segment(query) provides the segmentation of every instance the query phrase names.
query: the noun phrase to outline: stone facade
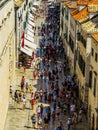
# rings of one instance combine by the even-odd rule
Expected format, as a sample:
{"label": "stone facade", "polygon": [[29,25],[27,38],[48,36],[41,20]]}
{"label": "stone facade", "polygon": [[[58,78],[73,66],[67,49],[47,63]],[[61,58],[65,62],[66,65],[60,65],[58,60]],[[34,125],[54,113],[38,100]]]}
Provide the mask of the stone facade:
{"label": "stone facade", "polygon": [[[16,63],[18,63],[18,62],[19,56],[18,58],[19,54],[19,51],[21,40],[22,35],[25,29],[27,20],[28,18],[28,8],[30,7],[31,1],[32,0],[21,0],[23,1],[19,0],[16,2],[14,2],[15,8],[15,33],[16,39],[15,37],[16,49],[16,56],[15,54],[16,58]],[[17,67],[17,64],[16,65]]]}
{"label": "stone facade", "polygon": [[14,35],[14,5],[13,0],[1,0],[0,3],[0,85],[1,83],[0,92],[0,130],[2,130],[4,129],[4,125],[8,108],[9,98],[9,89],[10,85],[14,86],[15,69],[15,45],[14,38],[15,40]]}
{"label": "stone facade", "polygon": [[[80,24],[78,22],[78,30],[77,32],[79,36],[77,36],[77,59],[76,68],[77,82],[79,86],[79,94],[83,102],[87,101],[87,90],[86,86],[87,88],[86,82],[87,80],[86,79],[88,75],[87,76],[87,72],[88,68],[87,68],[89,61],[87,64],[88,58],[87,54],[88,54],[87,52],[88,44],[90,44],[90,42],[88,43],[87,44],[88,38],[87,34],[83,31]],[[85,46],[83,43],[82,38],[82,36],[84,40],[86,44]]]}
{"label": "stone facade", "polygon": [[89,75],[90,73],[89,78],[89,99],[88,97],[89,101],[88,99],[89,107],[89,120],[90,128],[96,130],[98,129],[98,86],[97,88],[98,84],[98,64],[97,66],[98,62],[98,42],[96,42],[92,37],[91,48],[91,57],[90,68]]}

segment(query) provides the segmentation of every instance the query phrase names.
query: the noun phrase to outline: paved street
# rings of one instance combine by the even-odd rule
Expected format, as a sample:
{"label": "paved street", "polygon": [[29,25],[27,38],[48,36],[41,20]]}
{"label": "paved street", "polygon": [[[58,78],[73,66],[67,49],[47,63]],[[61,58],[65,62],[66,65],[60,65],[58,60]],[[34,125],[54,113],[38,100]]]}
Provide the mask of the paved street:
{"label": "paved street", "polygon": [[[31,95],[32,94],[28,93],[26,95],[26,108],[27,109],[23,110],[23,106],[22,102],[19,103],[15,102],[10,96],[9,107],[6,122],[5,128],[4,130],[36,130],[32,128],[31,115],[34,113],[36,113],[37,106],[41,104],[42,103],[44,107],[44,110],[43,117],[44,119],[45,112],[45,108],[48,106],[50,106],[52,111],[53,107],[53,102],[44,101],[44,98],[41,103],[39,100],[39,103],[35,105],[33,110],[32,111],[30,102],[31,96]],[[24,76],[26,81],[27,82],[33,86],[33,92],[38,91],[41,89],[43,90],[43,91],[47,89],[48,92],[51,91],[50,85],[49,83],[49,79],[46,79],[46,81],[43,79],[39,79],[38,76],[35,80],[33,77],[33,75],[34,69],[27,69],[25,73],[23,69],[24,68],[19,68],[21,69],[16,69],[16,77],[15,81],[16,83],[15,88],[12,89],[15,90],[21,90],[20,85],[22,76]],[[75,125],[74,128],[72,125],[70,130],[88,130],[87,121],[83,114],[83,122],[81,122]],[[62,122],[64,126],[64,130],[67,130],[67,124],[66,126],[67,120],[69,116],[67,113],[65,116],[63,112],[61,112],[60,119]],[[53,124],[52,119],[51,119],[49,123],[49,128],[46,130],[55,130],[56,126],[57,127],[58,120],[57,117],[55,121]],[[43,13],[44,15],[41,17],[39,17],[37,18],[35,24],[36,22],[37,27],[42,25],[41,24],[45,19],[45,14]],[[58,80],[59,88],[60,89],[62,89],[62,82],[64,79],[64,75],[63,70],[62,72],[59,76],[59,82]],[[41,38],[42,37],[37,35],[38,29],[36,32],[35,40],[38,45],[39,38]],[[59,68],[59,63],[64,61],[64,57],[60,59],[59,57],[57,65]],[[54,63],[50,65],[50,69],[54,69]],[[42,2],[40,8],[44,8],[44,7]],[[38,129],[38,126],[36,122],[36,129]],[[43,130],[43,126],[42,125],[42,130]],[[39,130],[41,130],[40,128]]]}

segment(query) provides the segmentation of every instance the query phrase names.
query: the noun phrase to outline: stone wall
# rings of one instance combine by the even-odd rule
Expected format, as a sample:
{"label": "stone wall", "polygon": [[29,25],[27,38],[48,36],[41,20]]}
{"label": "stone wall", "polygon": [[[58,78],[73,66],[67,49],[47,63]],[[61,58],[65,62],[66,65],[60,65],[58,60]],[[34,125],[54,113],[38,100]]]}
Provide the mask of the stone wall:
{"label": "stone wall", "polygon": [[14,5],[13,0],[8,0],[10,1],[6,1],[2,6],[1,8],[0,6],[0,22],[1,26],[0,31],[0,130],[4,130],[4,126],[6,118],[8,108],[9,100],[9,88],[10,84],[14,85],[15,68],[15,51],[14,34]]}

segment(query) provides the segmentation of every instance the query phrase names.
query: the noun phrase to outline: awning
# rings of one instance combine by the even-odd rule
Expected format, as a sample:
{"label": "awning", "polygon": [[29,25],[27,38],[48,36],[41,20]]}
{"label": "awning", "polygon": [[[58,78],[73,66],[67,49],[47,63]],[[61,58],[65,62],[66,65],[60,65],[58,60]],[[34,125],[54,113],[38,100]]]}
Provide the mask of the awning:
{"label": "awning", "polygon": [[21,38],[22,39],[24,39],[24,33],[23,31]]}
{"label": "awning", "polygon": [[26,45],[31,48],[34,49],[38,48],[36,47],[38,46],[34,43],[29,41],[30,40],[24,39],[24,45]]}
{"label": "awning", "polygon": [[28,27],[27,30],[28,30],[32,33],[34,34],[34,30]]}
{"label": "awning", "polygon": [[54,2],[54,0],[48,0],[48,2]]}
{"label": "awning", "polygon": [[33,21],[34,21],[34,18],[29,16],[28,19],[29,19]]}
{"label": "awning", "polygon": [[28,29],[25,31],[25,34],[30,35],[28,36],[34,37],[34,33],[32,32]]}
{"label": "awning", "polygon": [[28,10],[28,13],[35,17],[36,13],[34,10],[30,10],[29,12]]}
{"label": "awning", "polygon": [[25,39],[27,39],[32,42],[34,43],[34,38],[29,36],[28,34],[25,34]]}
{"label": "awning", "polygon": [[32,10],[36,11],[37,9],[35,7],[31,7],[31,11]]}
{"label": "awning", "polygon": [[21,46],[20,50],[26,54],[30,56],[32,56],[32,52],[28,49],[24,48],[26,47],[22,48]]}
{"label": "awning", "polygon": [[33,27],[29,24],[27,24],[26,29],[30,28],[31,30],[32,28]]}
{"label": "awning", "polygon": [[34,19],[34,14],[33,16],[30,12],[28,16],[29,17],[33,19]]}
{"label": "awning", "polygon": [[34,19],[33,19],[29,17],[28,22],[29,20],[34,23]]}
{"label": "awning", "polygon": [[35,27],[35,23],[30,20],[28,20],[28,22],[30,25]]}
{"label": "awning", "polygon": [[34,19],[34,17],[31,13],[31,16],[30,13],[28,17],[32,19]]}
{"label": "awning", "polygon": [[33,5],[35,5],[39,6],[39,2],[33,2]]}

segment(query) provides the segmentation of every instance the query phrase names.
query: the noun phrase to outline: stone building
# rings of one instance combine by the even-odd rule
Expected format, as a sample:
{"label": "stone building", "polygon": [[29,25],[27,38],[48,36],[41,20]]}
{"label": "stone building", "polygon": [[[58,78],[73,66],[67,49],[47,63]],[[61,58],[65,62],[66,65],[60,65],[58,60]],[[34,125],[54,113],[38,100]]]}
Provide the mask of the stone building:
{"label": "stone building", "polygon": [[37,1],[27,0],[19,0],[14,2],[15,8],[15,30],[16,40],[15,38],[16,46],[16,66],[19,67],[21,62],[21,66],[30,66],[31,62],[32,55],[34,54],[36,48],[36,44],[34,42],[34,33],[35,21],[34,23],[35,17],[35,13],[37,9],[32,5],[36,4],[36,5],[40,3],[35,2]]}
{"label": "stone building", "polygon": [[9,91],[10,85],[14,86],[15,69],[15,44],[14,39],[15,41],[14,28],[14,5],[13,0],[0,0],[0,85],[1,83],[0,92],[0,130],[2,130],[4,129],[4,125],[7,113],[9,101]]}
{"label": "stone building", "polygon": [[89,91],[88,106],[88,112],[89,110],[88,114],[88,117],[91,130],[98,130],[98,86],[97,88],[98,84],[98,64],[97,66],[98,62],[98,33],[94,33],[93,35],[92,33],[91,48],[91,53],[90,64],[89,79]]}
{"label": "stone building", "polygon": [[70,72],[73,76],[74,72],[74,53],[75,49],[76,37],[75,39],[76,31],[76,27],[75,29],[76,24],[75,20],[71,17],[71,11],[77,8],[77,1],[74,0],[70,2],[68,1],[66,1],[61,4],[61,12],[60,21],[61,25],[60,30],[60,34],[62,38],[65,45],[65,49],[66,53],[69,58],[70,64],[70,69],[71,67]]}

